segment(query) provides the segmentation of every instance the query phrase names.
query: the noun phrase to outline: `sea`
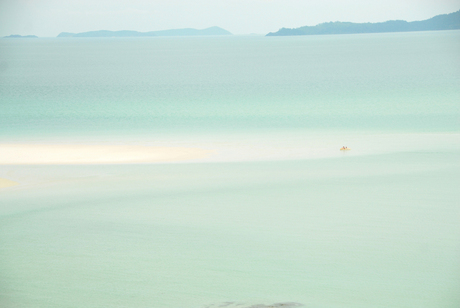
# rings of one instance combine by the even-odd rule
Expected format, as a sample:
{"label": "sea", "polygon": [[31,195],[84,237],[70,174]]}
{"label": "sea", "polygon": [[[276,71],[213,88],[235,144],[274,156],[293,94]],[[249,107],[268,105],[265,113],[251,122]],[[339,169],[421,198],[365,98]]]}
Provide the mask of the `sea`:
{"label": "sea", "polygon": [[[49,38],[0,40],[0,144],[115,144],[203,148],[213,152],[209,157],[182,162],[105,165],[0,165],[0,177],[15,181],[21,185],[0,189],[0,306],[5,308],[138,307],[205,308],[226,307],[389,308],[460,308],[460,30],[423,32],[281,37],[243,36],[132,38]],[[338,150],[345,145],[350,151]]]}

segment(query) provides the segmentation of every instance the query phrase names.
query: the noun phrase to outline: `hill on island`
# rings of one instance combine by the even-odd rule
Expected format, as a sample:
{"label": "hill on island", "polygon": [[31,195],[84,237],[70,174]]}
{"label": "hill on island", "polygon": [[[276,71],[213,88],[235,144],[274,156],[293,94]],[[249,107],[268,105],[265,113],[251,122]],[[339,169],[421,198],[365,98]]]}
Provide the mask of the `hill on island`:
{"label": "hill on island", "polygon": [[456,12],[448,14],[438,15],[426,20],[409,22],[402,20],[395,20],[377,23],[363,23],[341,22],[332,22],[322,23],[315,26],[306,26],[298,28],[283,28],[276,32],[267,34],[267,36],[282,36],[305,35],[341,34],[370,33],[397,32],[423,31],[442,30],[451,30],[460,29],[460,10]]}
{"label": "hill on island", "polygon": [[169,36],[206,36],[213,35],[217,36],[222,35],[231,35],[231,33],[219,27],[217,26],[199,30],[199,29],[186,28],[182,29],[174,29],[158,31],[142,32],[125,30],[119,31],[110,31],[106,30],[94,31],[79,33],[72,33],[64,32],[60,33],[57,37],[121,37],[146,37]]}

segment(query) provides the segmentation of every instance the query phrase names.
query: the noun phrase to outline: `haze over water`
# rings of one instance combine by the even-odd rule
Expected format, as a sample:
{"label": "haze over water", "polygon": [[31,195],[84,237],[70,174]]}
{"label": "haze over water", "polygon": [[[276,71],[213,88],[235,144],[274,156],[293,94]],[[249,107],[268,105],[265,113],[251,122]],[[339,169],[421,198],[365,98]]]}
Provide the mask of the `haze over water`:
{"label": "haze over water", "polygon": [[[0,166],[0,177],[19,182],[19,186],[0,189],[0,304],[6,307],[207,307],[243,307],[281,303],[313,307],[457,307],[460,302],[460,215],[458,187],[460,183],[460,31],[288,37],[235,37],[0,40],[0,143],[125,144],[197,147],[214,151],[209,157],[188,162],[163,164]],[[351,151],[338,151],[345,144]]]}

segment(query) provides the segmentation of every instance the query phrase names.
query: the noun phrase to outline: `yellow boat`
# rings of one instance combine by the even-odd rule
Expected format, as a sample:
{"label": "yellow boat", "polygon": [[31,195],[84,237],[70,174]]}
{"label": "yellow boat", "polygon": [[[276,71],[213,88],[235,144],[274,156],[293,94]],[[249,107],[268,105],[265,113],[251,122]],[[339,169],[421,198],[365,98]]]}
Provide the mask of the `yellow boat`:
{"label": "yellow boat", "polygon": [[352,150],[349,148],[345,148],[343,147],[339,149],[342,151]]}

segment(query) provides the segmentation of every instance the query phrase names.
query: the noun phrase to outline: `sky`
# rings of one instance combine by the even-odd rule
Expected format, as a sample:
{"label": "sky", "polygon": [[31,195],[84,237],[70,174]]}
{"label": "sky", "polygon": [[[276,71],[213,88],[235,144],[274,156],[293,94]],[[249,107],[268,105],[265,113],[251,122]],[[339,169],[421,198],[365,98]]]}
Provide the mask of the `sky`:
{"label": "sky", "polygon": [[410,21],[427,19],[436,15],[449,13],[460,10],[460,0],[299,0],[121,0],[0,0],[0,36],[15,34],[26,35],[36,35],[42,37],[55,37],[61,32],[81,32],[99,30],[132,30],[144,32],[158,30],[184,28],[194,28],[201,29],[213,26],[218,26],[238,35],[249,34],[265,34],[276,31],[282,27],[293,28],[307,25],[312,26],[319,23],[332,21],[375,22],[399,19]]}

